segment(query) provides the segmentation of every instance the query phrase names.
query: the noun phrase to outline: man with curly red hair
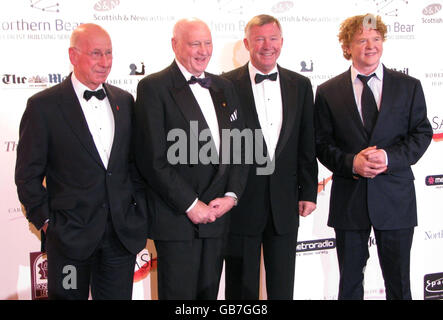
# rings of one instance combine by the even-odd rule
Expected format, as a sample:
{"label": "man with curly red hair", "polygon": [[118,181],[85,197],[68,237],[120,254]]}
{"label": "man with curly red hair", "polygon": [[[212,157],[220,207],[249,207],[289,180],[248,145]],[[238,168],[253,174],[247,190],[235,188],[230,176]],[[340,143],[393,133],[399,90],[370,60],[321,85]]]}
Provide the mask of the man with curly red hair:
{"label": "man with curly red hair", "polygon": [[363,283],[365,266],[369,256],[368,241],[372,228],[375,234],[379,259],[385,283],[387,299],[411,299],[410,280],[410,252],[413,238],[414,228],[417,224],[417,215],[413,173],[411,168],[423,155],[432,138],[432,129],[427,118],[424,94],[419,80],[387,68],[380,62],[387,29],[381,18],[369,14],[348,18],[341,25],[339,38],[345,58],[353,62],[347,71],[324,83],[317,88],[315,103],[316,150],[319,161],[334,173],[331,193],[328,225],[335,229],[340,278],[338,299],[364,299]]}

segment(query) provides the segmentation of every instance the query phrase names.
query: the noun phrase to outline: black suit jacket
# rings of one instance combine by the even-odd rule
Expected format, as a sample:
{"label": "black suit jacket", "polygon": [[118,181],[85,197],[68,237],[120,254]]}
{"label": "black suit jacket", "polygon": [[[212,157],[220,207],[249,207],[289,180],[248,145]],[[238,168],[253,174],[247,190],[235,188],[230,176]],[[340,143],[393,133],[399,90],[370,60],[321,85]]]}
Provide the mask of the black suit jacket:
{"label": "black suit jacket", "polygon": [[[47,241],[54,241],[69,258],[78,259],[88,258],[97,246],[104,232],[109,212],[118,237],[128,250],[135,254],[145,247],[147,230],[146,204],[142,193],[143,183],[137,173],[131,154],[132,110],[134,101],[132,95],[116,87],[107,84],[103,84],[113,112],[115,124],[115,133],[107,170],[104,166],[97,150],[69,76],[65,81],[60,84],[38,93],[29,99],[20,124],[20,137],[17,153],[16,171],[15,176],[19,198],[26,210],[27,217],[39,230],[48,218]],[[46,189],[41,183],[46,176]]]}
{"label": "black suit jacket", "polygon": [[[278,66],[280,80],[283,109],[283,119],[282,126],[274,157],[275,171],[270,175],[257,175],[257,167],[261,167],[254,161],[250,168],[247,183],[242,199],[232,211],[232,218],[230,226],[230,232],[242,235],[256,235],[263,232],[270,210],[277,233],[282,234],[296,231],[299,224],[299,215],[298,202],[302,200],[316,202],[317,190],[317,175],[318,171],[315,150],[313,115],[313,96],[312,89],[309,79],[291,71]],[[261,128],[256,110],[248,68],[248,63],[246,65],[222,75],[233,82],[240,100],[246,127],[253,130]]]}
{"label": "black suit jacket", "polygon": [[[324,83],[317,89],[315,105],[316,115],[316,139],[318,160],[334,173],[330,202],[329,226],[341,229],[362,229],[369,228],[371,223],[376,229],[389,230],[413,227],[417,224],[416,204],[413,173],[410,166],[417,162],[426,150],[432,138],[432,130],[426,115],[426,106],[423,91],[419,80],[384,67],[382,98],[378,119],[371,136],[366,135],[355,101],[350,70]],[[355,180],[352,170],[354,156],[363,149],[374,145],[385,150],[388,157],[388,171],[371,179],[360,178]]]}
{"label": "black suit jacket", "polygon": [[[197,197],[206,204],[218,197],[223,197],[226,192],[234,192],[240,198],[246,177],[245,167],[241,165],[215,164],[206,164],[201,161],[191,161],[207,142],[200,142],[194,150],[191,139],[198,139],[199,134],[208,126],[193,93],[177,65],[174,61],[169,67],[157,73],[148,76],[141,80],[137,88],[136,111],[136,145],[137,151],[136,158],[138,166],[147,183],[147,193],[149,209],[149,236],[155,240],[183,240],[192,239],[197,232],[199,237],[218,237],[226,232],[228,213],[213,223],[194,225],[186,215],[186,211]],[[212,84],[209,90],[211,95],[217,116],[220,131],[224,129],[241,128],[238,102],[232,84],[221,77],[206,73],[204,74],[212,78]],[[179,131],[186,135],[187,143],[185,147],[187,162],[174,164],[167,160],[168,151],[176,143],[176,139],[168,139],[168,134]],[[191,121],[198,121],[198,131],[191,127]],[[237,117],[231,118],[234,113]]]}

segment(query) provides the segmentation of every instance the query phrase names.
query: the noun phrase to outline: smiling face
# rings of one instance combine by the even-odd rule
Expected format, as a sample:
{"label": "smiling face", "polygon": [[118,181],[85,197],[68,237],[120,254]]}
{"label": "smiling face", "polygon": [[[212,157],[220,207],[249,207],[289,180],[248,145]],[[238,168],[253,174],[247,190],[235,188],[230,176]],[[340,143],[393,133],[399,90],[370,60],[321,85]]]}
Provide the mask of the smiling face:
{"label": "smiling face", "polygon": [[197,20],[183,20],[176,23],[174,30],[174,36],[172,39],[172,46],[177,60],[192,74],[197,77],[201,75],[205,70],[211,58],[213,49],[211,33],[208,27],[203,21]]}
{"label": "smiling face", "polygon": [[249,51],[251,64],[260,71],[265,74],[269,73],[276,65],[278,57],[279,57],[283,43],[283,39],[281,33],[281,31],[276,23],[270,23],[260,26],[256,25],[251,27],[244,40],[245,47]]}
{"label": "smiling face", "polygon": [[380,62],[381,57],[383,52],[383,38],[378,30],[362,28],[361,32],[355,33],[349,46],[343,48],[351,57],[354,67],[359,71],[367,75],[371,73],[376,69]]}
{"label": "smiling face", "polygon": [[112,45],[111,40],[107,32],[99,26],[91,24],[86,24],[78,27],[74,32],[71,38],[71,47],[69,50],[69,54],[70,60],[74,68],[74,73],[77,79],[91,90],[95,90],[99,85],[105,82],[111,70],[112,64]]}

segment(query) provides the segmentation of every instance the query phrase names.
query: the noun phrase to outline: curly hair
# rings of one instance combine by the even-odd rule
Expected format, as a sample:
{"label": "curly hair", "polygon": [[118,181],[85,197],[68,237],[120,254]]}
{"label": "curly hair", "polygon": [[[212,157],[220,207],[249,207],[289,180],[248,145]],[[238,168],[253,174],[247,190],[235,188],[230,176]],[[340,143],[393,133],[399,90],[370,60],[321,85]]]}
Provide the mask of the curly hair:
{"label": "curly hair", "polygon": [[363,28],[368,29],[372,29],[378,31],[382,37],[384,42],[386,39],[387,27],[382,21],[380,16],[375,16],[371,14],[367,14],[365,15],[359,15],[348,18],[342,22],[340,26],[340,30],[338,35],[339,41],[342,45],[343,55],[347,60],[351,59],[351,56],[346,50],[350,45],[352,41],[355,34],[359,32],[362,32]]}

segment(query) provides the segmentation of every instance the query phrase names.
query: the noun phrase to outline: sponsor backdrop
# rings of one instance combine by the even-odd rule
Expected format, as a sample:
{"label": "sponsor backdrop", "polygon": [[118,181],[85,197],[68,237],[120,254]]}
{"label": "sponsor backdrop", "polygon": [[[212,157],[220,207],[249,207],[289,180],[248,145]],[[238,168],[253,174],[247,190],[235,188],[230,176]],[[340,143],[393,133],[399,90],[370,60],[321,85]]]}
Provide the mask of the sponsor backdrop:
{"label": "sponsor backdrop", "polygon": [[[143,76],[161,70],[172,62],[173,56],[170,40],[174,23],[180,18],[194,16],[205,20],[213,31],[214,53],[207,71],[221,73],[243,65],[248,57],[242,43],[244,26],[252,16],[266,12],[279,18],[283,28],[284,44],[279,64],[311,78],[314,90],[320,84],[347,69],[350,63],[343,58],[337,37],[340,22],[350,15],[370,13],[381,15],[388,27],[388,33],[383,60],[387,66],[422,80],[428,106],[428,117],[436,134],[426,154],[414,168],[418,204],[419,224],[415,231],[412,253],[412,293],[414,299],[441,299],[443,295],[443,104],[443,63],[441,59],[442,45],[438,36],[443,32],[443,0],[393,0],[389,1],[367,0],[294,0],[290,1],[268,0],[170,0],[154,1],[132,0],[5,0],[0,3],[0,196],[0,224],[2,228],[0,244],[0,299],[40,299],[46,296],[46,257],[40,254],[39,232],[26,220],[16,194],[14,175],[19,123],[28,97],[39,91],[61,82],[71,71],[67,50],[71,31],[81,23],[92,22],[102,25],[112,36],[115,61],[108,81],[127,90],[135,96],[137,84]],[[320,165],[318,191],[318,209],[310,216],[301,220],[296,267],[294,299],[337,299],[338,273],[333,229],[326,227],[331,180],[331,173]],[[134,299],[157,299],[155,246],[151,243],[138,256],[134,276]],[[369,243],[371,255],[365,272],[365,298],[370,299],[384,299],[385,294],[377,257],[375,240],[372,235]],[[222,280],[219,298],[224,299]],[[261,297],[266,299],[266,291],[262,288]]]}

